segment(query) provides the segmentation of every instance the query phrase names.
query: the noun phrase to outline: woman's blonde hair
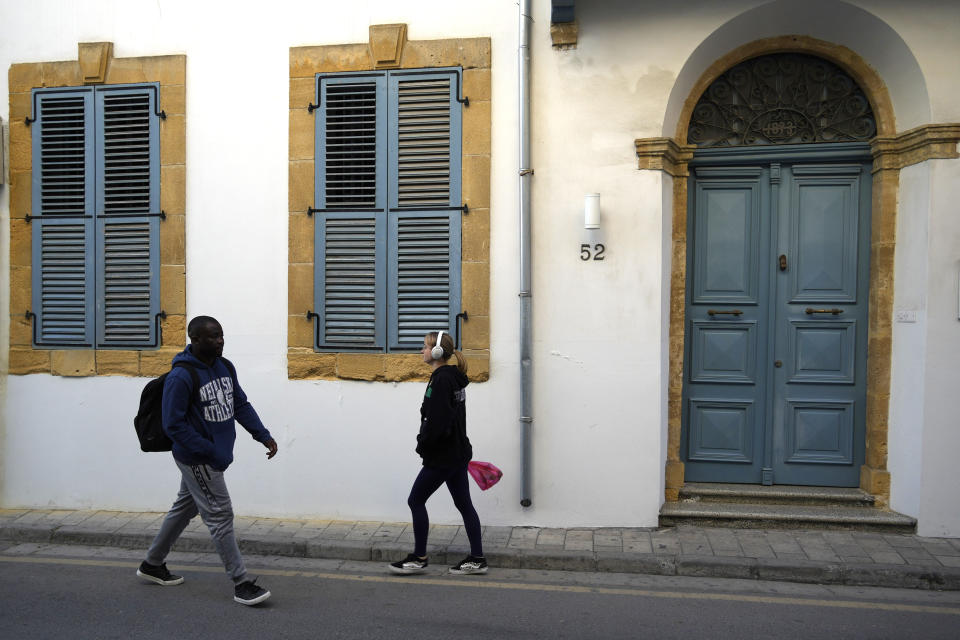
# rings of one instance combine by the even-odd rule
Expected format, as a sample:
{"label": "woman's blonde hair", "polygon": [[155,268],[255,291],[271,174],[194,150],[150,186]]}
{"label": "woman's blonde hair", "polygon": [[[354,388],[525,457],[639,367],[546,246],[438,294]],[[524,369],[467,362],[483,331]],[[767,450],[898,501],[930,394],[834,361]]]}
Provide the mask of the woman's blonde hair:
{"label": "woman's blonde hair", "polygon": [[[451,356],[456,356],[456,366],[461,373],[466,374],[468,366],[465,358],[459,350],[456,350],[452,337],[449,333],[443,332],[440,344],[443,350],[443,357],[442,359],[445,363]],[[435,347],[437,343],[438,332],[432,332],[426,335],[428,343]]]}

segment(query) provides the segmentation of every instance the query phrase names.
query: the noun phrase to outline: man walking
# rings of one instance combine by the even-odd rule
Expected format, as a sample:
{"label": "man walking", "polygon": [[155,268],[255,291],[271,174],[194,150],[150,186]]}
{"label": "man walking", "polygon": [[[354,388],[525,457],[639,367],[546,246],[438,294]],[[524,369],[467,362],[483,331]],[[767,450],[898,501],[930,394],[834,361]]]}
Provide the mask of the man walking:
{"label": "man walking", "polygon": [[137,572],[138,576],[161,585],[179,585],[184,579],[169,572],[164,562],[173,544],[194,516],[199,514],[210,532],[216,549],[235,588],[234,600],[244,605],[255,605],[269,598],[271,593],[248,578],[234,533],[234,515],[223,473],[233,460],[233,448],[236,436],[235,419],[258,441],[268,449],[267,458],[271,459],[277,452],[277,444],[263,424],[238,383],[234,365],[221,357],[224,344],[223,331],[218,321],[208,316],[197,316],[188,325],[189,345],[173,359],[174,367],[165,380],[162,402],[162,422],[164,430],[173,443],[172,454],[182,476],[179,493]]}

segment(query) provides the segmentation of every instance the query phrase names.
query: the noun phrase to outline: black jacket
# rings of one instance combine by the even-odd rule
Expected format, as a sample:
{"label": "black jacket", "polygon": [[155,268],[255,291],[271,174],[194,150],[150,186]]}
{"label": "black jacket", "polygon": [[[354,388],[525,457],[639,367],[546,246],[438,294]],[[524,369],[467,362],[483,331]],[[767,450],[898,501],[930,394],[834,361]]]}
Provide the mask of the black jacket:
{"label": "black jacket", "polygon": [[429,381],[420,410],[421,421],[416,450],[423,460],[423,466],[442,468],[455,468],[466,465],[472,459],[472,448],[466,433],[465,400],[465,388],[468,383],[468,378],[453,365],[444,365],[434,370]]}

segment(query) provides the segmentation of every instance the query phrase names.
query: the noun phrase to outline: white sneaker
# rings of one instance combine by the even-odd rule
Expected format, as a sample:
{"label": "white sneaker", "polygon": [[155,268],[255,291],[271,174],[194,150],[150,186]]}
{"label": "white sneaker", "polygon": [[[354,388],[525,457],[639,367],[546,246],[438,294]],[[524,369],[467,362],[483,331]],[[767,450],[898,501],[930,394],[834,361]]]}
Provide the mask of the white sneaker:
{"label": "white sneaker", "polygon": [[480,557],[469,556],[449,569],[449,573],[458,575],[487,574],[488,566],[485,558]]}
{"label": "white sneaker", "polygon": [[397,574],[404,574],[406,575],[423,573],[428,564],[428,558],[422,559],[411,553],[403,560],[391,563],[388,566],[390,571]]}

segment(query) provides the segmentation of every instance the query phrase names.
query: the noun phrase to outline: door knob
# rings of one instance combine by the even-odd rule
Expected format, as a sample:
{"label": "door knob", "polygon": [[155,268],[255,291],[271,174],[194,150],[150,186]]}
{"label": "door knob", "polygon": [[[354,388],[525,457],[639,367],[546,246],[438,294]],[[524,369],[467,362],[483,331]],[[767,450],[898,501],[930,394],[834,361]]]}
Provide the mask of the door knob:
{"label": "door knob", "polygon": [[780,360],[775,360],[774,365],[777,369],[778,368],[782,367],[782,361]]}
{"label": "door knob", "polygon": [[781,254],[779,257],[779,267],[780,271],[785,271],[787,268],[787,258],[785,254]]}

